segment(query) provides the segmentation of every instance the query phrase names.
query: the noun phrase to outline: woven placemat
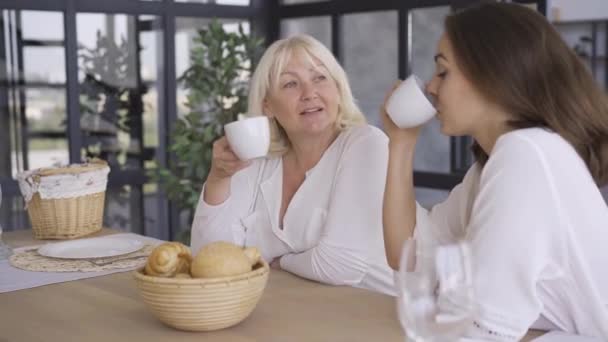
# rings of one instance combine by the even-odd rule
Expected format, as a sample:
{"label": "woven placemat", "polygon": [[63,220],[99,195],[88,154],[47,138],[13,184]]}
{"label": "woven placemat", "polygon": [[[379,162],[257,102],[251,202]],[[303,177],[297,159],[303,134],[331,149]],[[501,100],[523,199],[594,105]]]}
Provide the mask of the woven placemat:
{"label": "woven placemat", "polygon": [[118,256],[92,259],[69,259],[51,258],[38,254],[37,248],[29,249],[14,253],[10,258],[11,265],[20,269],[28,271],[49,272],[97,272],[109,270],[141,267],[145,265],[147,258],[155,247],[153,244],[146,244],[143,248],[135,252]]}

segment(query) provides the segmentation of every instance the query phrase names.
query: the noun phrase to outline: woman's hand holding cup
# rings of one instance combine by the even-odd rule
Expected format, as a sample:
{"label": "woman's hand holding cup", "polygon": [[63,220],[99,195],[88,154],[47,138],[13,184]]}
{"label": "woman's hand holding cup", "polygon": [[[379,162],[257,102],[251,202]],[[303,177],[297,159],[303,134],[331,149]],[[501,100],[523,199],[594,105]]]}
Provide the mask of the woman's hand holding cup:
{"label": "woman's hand holding cup", "polygon": [[214,142],[213,146],[211,167],[207,181],[207,182],[222,181],[220,180],[230,179],[234,174],[250,165],[251,161],[250,160],[244,161],[240,160],[232,150],[225,136]]}
{"label": "woman's hand holding cup", "polygon": [[268,154],[270,143],[270,131],[268,117],[261,115],[247,118],[239,115],[239,120],[229,123],[224,126],[225,136],[214,142],[212,153],[212,161],[210,170],[205,187],[204,196],[205,202],[212,205],[216,205],[222,203],[229,197],[230,191],[230,181],[232,176],[239,171],[251,165],[253,159],[262,157]]}
{"label": "woman's hand holding cup", "polygon": [[392,143],[401,143],[399,142],[414,144],[416,142],[421,126],[410,128],[402,129],[392,120],[387,111],[387,103],[396,90],[400,85],[404,81],[398,80],[392,85],[390,90],[386,94],[382,105],[380,109],[380,114],[382,121],[384,129],[389,138]]}
{"label": "woman's hand holding cup", "polygon": [[425,94],[423,82],[414,75],[410,75],[406,80],[395,83],[392,88],[388,93],[381,109],[381,114],[386,131],[392,142],[415,142],[419,133],[421,126],[429,120],[435,115],[436,111],[433,105]]}

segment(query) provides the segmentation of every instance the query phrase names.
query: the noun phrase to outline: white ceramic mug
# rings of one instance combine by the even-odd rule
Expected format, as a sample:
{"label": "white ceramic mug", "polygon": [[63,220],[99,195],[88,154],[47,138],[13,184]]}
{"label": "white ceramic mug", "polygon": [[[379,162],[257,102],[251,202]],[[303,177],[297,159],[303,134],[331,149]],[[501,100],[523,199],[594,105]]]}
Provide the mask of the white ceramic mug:
{"label": "white ceramic mug", "polygon": [[424,89],[424,83],[416,76],[412,74],[397,87],[393,92],[387,102],[386,107],[387,112],[392,121],[400,128],[407,128],[419,126],[432,118],[436,114],[436,110],[426,95]]}
{"label": "white ceramic mug", "polygon": [[265,156],[268,154],[270,143],[270,130],[268,118],[263,115],[258,116],[249,117],[226,124],[224,127],[225,134],[231,148],[240,160],[248,160]]}

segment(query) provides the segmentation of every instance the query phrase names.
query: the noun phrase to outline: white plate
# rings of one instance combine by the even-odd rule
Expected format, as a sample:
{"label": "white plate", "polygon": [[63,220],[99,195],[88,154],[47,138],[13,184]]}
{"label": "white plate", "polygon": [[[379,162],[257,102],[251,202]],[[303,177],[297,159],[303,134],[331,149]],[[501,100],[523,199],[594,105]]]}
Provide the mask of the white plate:
{"label": "white plate", "polygon": [[38,253],[44,256],[58,258],[73,259],[96,258],[116,256],[134,252],[144,247],[143,242],[132,238],[118,237],[107,236],[107,237],[92,238],[47,244],[38,249]]}

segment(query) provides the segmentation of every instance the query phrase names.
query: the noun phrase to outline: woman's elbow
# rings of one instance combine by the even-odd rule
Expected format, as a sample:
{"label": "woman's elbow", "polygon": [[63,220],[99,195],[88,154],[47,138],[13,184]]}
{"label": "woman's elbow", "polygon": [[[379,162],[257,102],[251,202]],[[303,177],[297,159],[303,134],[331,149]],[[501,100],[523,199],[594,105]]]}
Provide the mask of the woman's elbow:
{"label": "woman's elbow", "polygon": [[393,270],[398,271],[400,266],[400,262],[399,257],[393,255],[387,254],[387,260],[388,264]]}
{"label": "woman's elbow", "polygon": [[387,264],[394,270],[399,270],[400,264],[400,259],[401,255],[400,250],[401,249],[396,246],[391,244],[385,244],[385,253]]}
{"label": "woman's elbow", "polygon": [[313,267],[317,270],[316,278],[320,281],[329,285],[338,286],[352,286],[360,283],[368,272],[368,266],[364,261],[352,259],[350,263],[338,262],[334,261],[329,263],[327,259],[321,266],[321,263],[317,263],[317,267]]}
{"label": "woman's elbow", "polygon": [[357,284],[362,283],[361,282],[365,276],[366,272],[358,270],[352,270],[350,271],[346,271],[326,278],[326,282],[328,285],[339,286],[353,286]]}

